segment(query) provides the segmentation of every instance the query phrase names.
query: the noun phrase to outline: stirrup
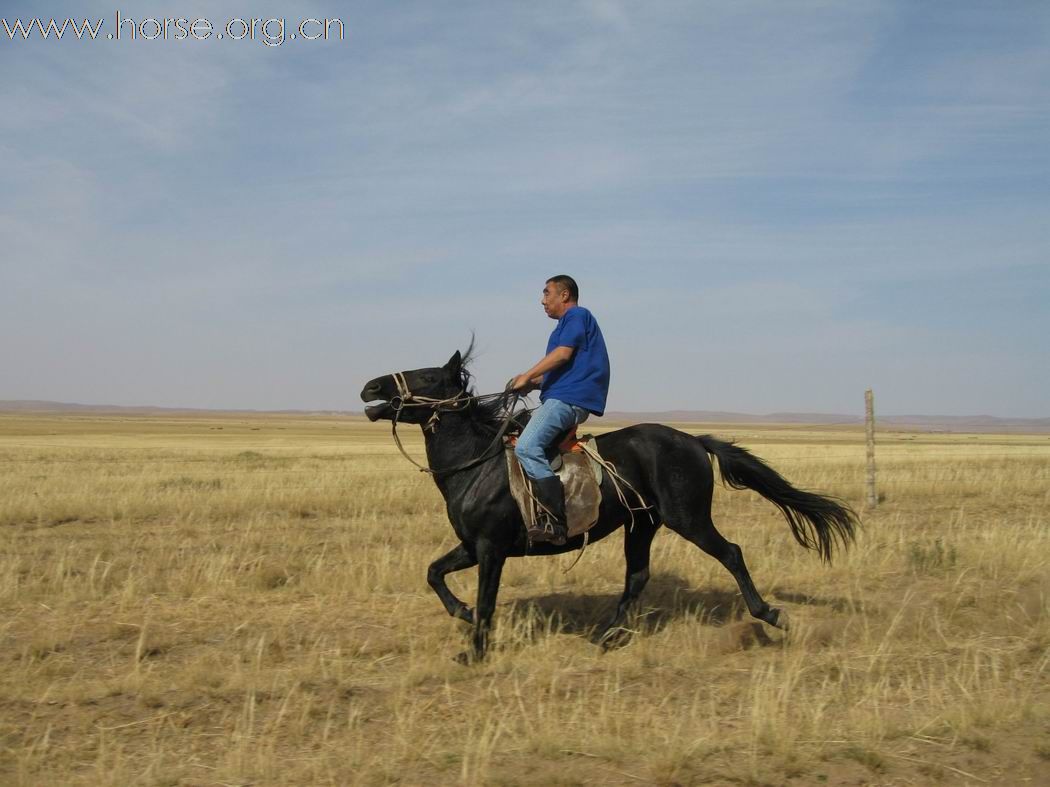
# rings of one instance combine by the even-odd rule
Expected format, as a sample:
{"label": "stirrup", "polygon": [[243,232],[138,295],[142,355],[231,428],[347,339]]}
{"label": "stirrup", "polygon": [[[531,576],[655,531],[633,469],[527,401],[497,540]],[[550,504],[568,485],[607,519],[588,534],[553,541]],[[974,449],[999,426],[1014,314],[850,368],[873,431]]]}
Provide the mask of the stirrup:
{"label": "stirrup", "polygon": [[565,544],[567,540],[567,528],[559,523],[552,522],[549,518],[544,516],[541,521],[537,521],[527,529],[527,534],[528,540],[532,543],[539,543],[548,542],[556,546],[560,546]]}

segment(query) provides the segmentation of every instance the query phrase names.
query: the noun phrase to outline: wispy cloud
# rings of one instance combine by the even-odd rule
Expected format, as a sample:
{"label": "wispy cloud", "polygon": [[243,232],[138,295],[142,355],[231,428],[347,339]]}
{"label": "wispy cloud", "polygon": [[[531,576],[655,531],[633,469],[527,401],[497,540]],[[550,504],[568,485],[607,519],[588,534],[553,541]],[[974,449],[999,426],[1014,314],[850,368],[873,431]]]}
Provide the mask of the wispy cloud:
{"label": "wispy cloud", "polygon": [[[542,278],[562,270],[578,276],[614,347],[616,408],[689,407],[754,410],[853,408],[856,392],[874,383],[896,410],[1045,415],[1044,313],[1036,295],[1048,295],[1050,60],[1045,44],[1050,15],[1041,5],[923,7],[893,2],[775,4],[666,2],[646,7],[610,0],[569,3],[480,3],[446,7],[418,1],[372,8],[313,1],[285,15],[343,18],[349,37],[343,44],[264,46],[241,43],[0,44],[9,101],[0,122],[6,188],[0,192],[0,276],[0,396],[223,406],[352,406],[354,385],[390,366],[440,362],[475,329],[487,351],[478,365],[479,383],[494,387],[535,360],[550,326],[536,305]],[[256,3],[186,3],[180,15],[261,16]],[[112,15],[105,2],[48,6],[47,14]],[[1002,385],[972,384],[974,368],[994,369]],[[673,383],[654,393],[654,377]]]}

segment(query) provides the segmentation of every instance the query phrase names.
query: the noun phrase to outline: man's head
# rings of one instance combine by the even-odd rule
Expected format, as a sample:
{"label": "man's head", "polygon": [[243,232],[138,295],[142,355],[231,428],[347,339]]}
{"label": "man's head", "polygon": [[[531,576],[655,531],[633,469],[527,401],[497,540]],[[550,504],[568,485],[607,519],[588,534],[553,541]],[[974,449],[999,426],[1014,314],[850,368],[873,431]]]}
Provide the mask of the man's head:
{"label": "man's head", "polygon": [[558,275],[547,280],[543,291],[542,304],[547,315],[553,319],[559,319],[571,308],[577,304],[578,298],[578,287],[574,279],[566,275]]}

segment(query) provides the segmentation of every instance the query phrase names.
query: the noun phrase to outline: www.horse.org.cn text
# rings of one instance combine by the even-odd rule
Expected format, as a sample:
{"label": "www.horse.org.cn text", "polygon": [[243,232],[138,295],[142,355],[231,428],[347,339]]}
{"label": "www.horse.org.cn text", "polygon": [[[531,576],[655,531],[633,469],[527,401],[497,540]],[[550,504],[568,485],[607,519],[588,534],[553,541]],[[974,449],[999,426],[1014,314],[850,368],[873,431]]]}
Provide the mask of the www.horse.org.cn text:
{"label": "www.horse.org.cn text", "polygon": [[281,18],[233,18],[221,23],[213,23],[209,18],[157,17],[138,19],[122,14],[118,9],[110,20],[104,17],[79,21],[73,18],[0,19],[0,42],[5,37],[11,41],[61,41],[66,38],[81,41],[208,41],[254,41],[273,48],[290,41],[343,41],[345,37],[344,24],[340,19],[305,18],[296,22]]}

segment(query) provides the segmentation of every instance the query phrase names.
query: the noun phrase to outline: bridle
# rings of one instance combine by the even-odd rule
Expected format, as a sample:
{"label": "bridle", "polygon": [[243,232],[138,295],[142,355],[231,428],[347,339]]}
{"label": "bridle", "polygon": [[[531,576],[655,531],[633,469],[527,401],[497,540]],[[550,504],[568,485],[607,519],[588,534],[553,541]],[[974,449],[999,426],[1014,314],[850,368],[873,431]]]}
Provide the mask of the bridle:
{"label": "bridle", "polygon": [[[465,388],[453,397],[442,399],[412,394],[403,372],[394,372],[392,376],[398,392],[388,403],[394,410],[394,416],[392,420],[392,436],[401,454],[421,471],[436,476],[455,472],[472,467],[496,455],[491,452],[501,444],[502,439],[514,418],[514,407],[522,395],[512,391],[481,395],[468,395]],[[448,468],[436,470],[418,463],[405,450],[397,432],[397,427],[401,412],[407,407],[429,408],[433,413],[423,426],[423,430],[436,433],[441,413],[462,411],[471,403],[496,398],[504,398],[509,401],[505,408],[507,413],[497,433],[490,444],[479,456]]]}
{"label": "bridle", "polygon": [[430,418],[423,427],[425,431],[435,431],[442,412],[457,411],[461,408],[460,403],[464,403],[476,398],[466,395],[466,389],[462,390],[452,398],[440,399],[413,394],[408,385],[407,380],[402,372],[394,372],[392,375],[398,392],[396,396],[391,399],[389,403],[398,415],[404,407],[431,407],[433,412]]}

